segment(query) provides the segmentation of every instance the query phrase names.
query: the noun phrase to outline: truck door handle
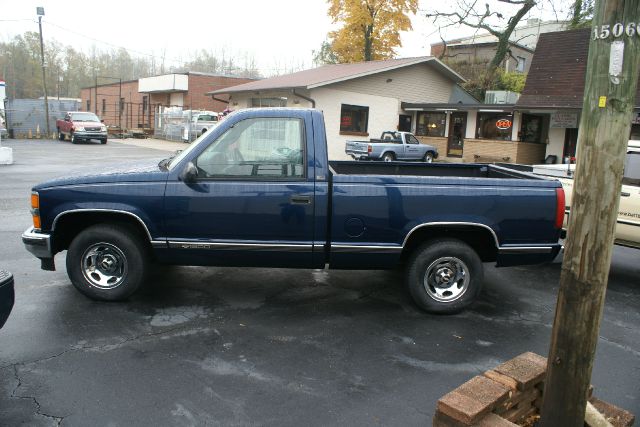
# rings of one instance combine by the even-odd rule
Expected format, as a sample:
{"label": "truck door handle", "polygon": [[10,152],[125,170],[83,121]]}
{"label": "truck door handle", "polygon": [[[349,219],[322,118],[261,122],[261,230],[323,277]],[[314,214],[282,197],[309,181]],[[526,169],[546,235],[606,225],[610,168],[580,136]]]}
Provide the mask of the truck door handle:
{"label": "truck door handle", "polygon": [[622,192],[621,195],[623,197],[630,197],[630,193],[626,192]]}
{"label": "truck door handle", "polygon": [[309,196],[299,196],[295,195],[297,196],[291,196],[290,199],[290,203],[294,205],[310,205],[311,203],[311,197]]}

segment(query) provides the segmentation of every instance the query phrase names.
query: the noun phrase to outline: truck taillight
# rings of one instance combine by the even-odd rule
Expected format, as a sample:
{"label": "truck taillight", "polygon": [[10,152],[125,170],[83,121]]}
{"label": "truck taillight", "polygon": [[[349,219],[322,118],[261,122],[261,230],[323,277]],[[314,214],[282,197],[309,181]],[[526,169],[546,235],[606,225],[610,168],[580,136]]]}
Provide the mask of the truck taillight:
{"label": "truck taillight", "polygon": [[555,224],[555,228],[560,229],[563,225],[565,213],[565,194],[563,188],[556,188],[556,211]]}
{"label": "truck taillight", "polygon": [[41,227],[41,222],[39,208],[39,194],[36,192],[32,192],[31,197],[31,210],[34,228],[39,230]]}
{"label": "truck taillight", "polygon": [[372,146],[370,145],[368,145],[367,149],[368,153],[371,153],[372,151]]}

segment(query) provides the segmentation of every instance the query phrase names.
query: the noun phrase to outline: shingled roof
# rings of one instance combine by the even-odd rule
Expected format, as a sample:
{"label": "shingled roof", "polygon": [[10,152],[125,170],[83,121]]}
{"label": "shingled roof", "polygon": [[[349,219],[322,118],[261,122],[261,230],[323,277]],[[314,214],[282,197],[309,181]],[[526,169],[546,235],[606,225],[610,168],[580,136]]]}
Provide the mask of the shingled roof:
{"label": "shingled roof", "polygon": [[[567,108],[582,109],[584,88],[591,29],[584,29],[547,33],[541,34],[537,46],[523,92],[515,107],[526,108]],[[636,98],[636,106],[639,106],[640,94],[640,85],[639,83]]]}
{"label": "shingled roof", "polygon": [[465,81],[461,76],[433,56],[406,58],[343,64],[326,65],[319,67],[290,74],[273,77],[209,92],[206,94],[224,94],[249,91],[270,90],[298,88],[310,89],[374,74],[423,63],[428,63],[439,71],[458,83]]}

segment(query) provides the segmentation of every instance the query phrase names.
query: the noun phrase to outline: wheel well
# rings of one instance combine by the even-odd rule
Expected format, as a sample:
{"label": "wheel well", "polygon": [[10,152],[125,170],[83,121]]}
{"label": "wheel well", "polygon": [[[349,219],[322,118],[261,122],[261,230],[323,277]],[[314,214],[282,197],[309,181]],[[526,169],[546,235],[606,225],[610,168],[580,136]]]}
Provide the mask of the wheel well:
{"label": "wheel well", "polygon": [[145,245],[151,248],[151,245],[147,231],[141,222],[131,215],[115,212],[102,212],[75,212],[62,215],[56,223],[53,232],[54,253],[67,249],[75,237],[82,231],[91,226],[99,224],[108,224],[119,225],[128,228],[137,235]]}
{"label": "wheel well", "polygon": [[483,227],[464,225],[459,226],[455,225],[444,225],[442,226],[425,226],[414,231],[404,245],[401,260],[404,264],[406,260],[417,247],[430,240],[442,238],[454,238],[464,242],[473,248],[483,262],[492,262],[496,260],[497,254],[496,240],[491,232]]}
{"label": "wheel well", "polygon": [[392,151],[387,151],[383,153],[381,157],[383,157],[387,155],[388,154],[390,154],[395,160],[396,156],[395,153]]}

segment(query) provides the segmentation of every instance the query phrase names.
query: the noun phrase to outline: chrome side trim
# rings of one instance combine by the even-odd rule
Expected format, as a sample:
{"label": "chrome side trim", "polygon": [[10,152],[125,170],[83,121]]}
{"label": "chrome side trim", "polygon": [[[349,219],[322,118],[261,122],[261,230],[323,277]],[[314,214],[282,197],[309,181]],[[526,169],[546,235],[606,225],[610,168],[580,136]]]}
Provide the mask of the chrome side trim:
{"label": "chrome side trim", "polygon": [[403,247],[405,246],[412,233],[420,228],[426,227],[441,226],[468,226],[481,227],[491,232],[495,242],[496,248],[499,248],[499,242],[496,234],[494,230],[488,226],[484,224],[479,223],[463,222],[432,222],[430,223],[425,223],[418,225],[411,229],[403,241],[402,246]]}
{"label": "chrome side trim", "polygon": [[524,253],[528,253],[532,254],[537,253],[550,253],[555,248],[552,246],[521,246],[505,247],[503,246],[498,249],[500,254]]}
{"label": "chrome side trim", "polygon": [[52,258],[53,256],[51,245],[51,237],[49,234],[39,233],[35,232],[33,226],[24,231],[21,237],[26,249],[38,258]]}
{"label": "chrome side trim", "polygon": [[618,223],[626,225],[636,226],[640,227],[640,222],[627,220],[617,220],[617,224]]}
{"label": "chrome side trim", "polygon": [[154,248],[162,248],[164,249],[168,247],[167,242],[165,241],[154,240],[150,242],[153,249]]}
{"label": "chrome side trim", "polygon": [[215,241],[205,242],[183,241],[168,241],[168,247],[172,249],[188,249],[233,250],[260,251],[277,251],[300,252],[310,252],[314,249],[312,244],[292,244],[270,243],[252,243],[230,242],[219,242]]}
{"label": "chrome side trim", "polygon": [[134,217],[143,227],[149,239],[149,241],[153,241],[150,233],[146,225],[142,219],[137,215],[127,211],[108,209],[92,208],[90,209],[77,209],[69,210],[59,213],[55,218],[52,225],[52,234],[55,230],[55,228],[59,218],[66,214],[72,213],[85,212],[109,212],[114,213],[125,214]]}
{"label": "chrome side trim", "polygon": [[331,252],[342,253],[356,252],[361,253],[393,253],[402,251],[403,247],[395,245],[394,246],[376,245],[358,245],[336,244],[331,244]]}

